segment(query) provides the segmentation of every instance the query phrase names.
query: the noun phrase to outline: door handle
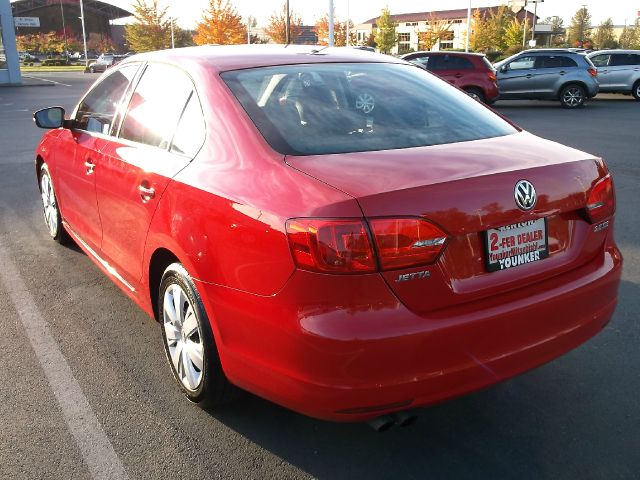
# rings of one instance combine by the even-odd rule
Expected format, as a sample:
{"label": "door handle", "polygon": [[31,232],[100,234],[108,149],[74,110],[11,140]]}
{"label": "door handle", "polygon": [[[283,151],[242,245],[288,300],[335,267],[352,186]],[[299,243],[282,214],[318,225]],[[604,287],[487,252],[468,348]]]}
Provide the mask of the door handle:
{"label": "door handle", "polygon": [[531,74],[527,74],[526,77],[528,79],[532,78],[533,75]]}
{"label": "door handle", "polygon": [[459,78],[463,77],[463,74],[459,73],[458,73],[454,75],[456,77],[454,78]]}
{"label": "door handle", "polygon": [[566,71],[560,71],[559,74],[561,75],[565,75],[566,73]]}
{"label": "door handle", "polygon": [[91,158],[87,158],[84,163],[84,165],[86,169],[86,175],[90,175],[94,173],[95,168],[95,164]]}
{"label": "door handle", "polygon": [[147,187],[143,185],[145,184],[141,184],[138,188],[141,199],[142,198],[143,202],[146,202],[155,197],[155,190],[151,187]]}

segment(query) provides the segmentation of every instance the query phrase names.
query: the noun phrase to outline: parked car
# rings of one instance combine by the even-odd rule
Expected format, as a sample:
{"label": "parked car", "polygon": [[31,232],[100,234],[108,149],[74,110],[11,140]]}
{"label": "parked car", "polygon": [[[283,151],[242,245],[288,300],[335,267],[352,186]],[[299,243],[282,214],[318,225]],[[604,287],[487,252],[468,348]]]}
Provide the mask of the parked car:
{"label": "parked car", "polygon": [[499,91],[496,81],[496,72],[491,64],[483,54],[452,52],[438,52],[425,51],[406,54],[400,58],[420,66],[444,79],[460,88],[476,99],[486,103],[491,104],[498,99]]}
{"label": "parked car", "polygon": [[640,100],[640,50],[602,50],[588,54],[588,57],[598,70],[598,79],[600,86],[600,92],[632,94],[636,100]]}
{"label": "parked car", "polygon": [[497,71],[497,79],[501,99],[524,99],[559,100],[562,106],[568,108],[577,108],[583,106],[586,100],[595,96],[598,92],[597,69],[585,55],[565,49],[535,49],[524,51],[495,64]]}
{"label": "parked car", "polygon": [[325,49],[320,56],[313,47],[251,46],[196,47],[134,55],[108,71],[85,94],[67,120],[61,106],[35,112],[36,125],[50,129],[37,148],[35,162],[47,231],[59,243],[71,237],[108,277],[162,326],[164,348],[176,382],[188,399],[210,409],[232,398],[235,385],[306,415],[341,421],[370,420],[379,430],[411,421],[408,409],[435,403],[479,389],[541,365],[585,342],[609,323],[615,307],[623,260],[613,238],[615,199],[611,175],[603,159],[526,133],[439,78],[391,56],[349,49]]}
{"label": "parked car", "polygon": [[105,72],[109,68],[115,65],[121,61],[125,57],[121,55],[109,54],[102,54],[97,58],[96,62],[89,64],[89,72],[94,73]]}

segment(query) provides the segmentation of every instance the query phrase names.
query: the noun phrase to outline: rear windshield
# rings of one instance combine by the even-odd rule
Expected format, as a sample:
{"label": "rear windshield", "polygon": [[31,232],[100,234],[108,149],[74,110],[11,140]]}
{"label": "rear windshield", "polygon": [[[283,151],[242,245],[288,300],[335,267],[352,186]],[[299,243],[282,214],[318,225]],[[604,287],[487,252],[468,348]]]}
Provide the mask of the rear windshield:
{"label": "rear windshield", "polygon": [[225,72],[221,75],[268,143],[278,152],[288,155],[309,155],[396,149],[460,142],[507,135],[516,132],[515,128],[467,95],[419,68],[410,65],[394,64],[357,63],[353,64],[315,64],[277,66]]}

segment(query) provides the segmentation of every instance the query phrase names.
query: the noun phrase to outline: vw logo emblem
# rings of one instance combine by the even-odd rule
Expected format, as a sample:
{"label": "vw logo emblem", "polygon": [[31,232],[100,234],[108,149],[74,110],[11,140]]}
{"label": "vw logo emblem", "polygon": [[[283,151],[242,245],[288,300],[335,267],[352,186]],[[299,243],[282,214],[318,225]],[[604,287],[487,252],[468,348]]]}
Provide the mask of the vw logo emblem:
{"label": "vw logo emblem", "polygon": [[535,189],[533,185],[529,181],[525,180],[521,180],[516,183],[514,191],[515,202],[519,208],[526,211],[531,209],[535,206],[537,201],[537,197]]}

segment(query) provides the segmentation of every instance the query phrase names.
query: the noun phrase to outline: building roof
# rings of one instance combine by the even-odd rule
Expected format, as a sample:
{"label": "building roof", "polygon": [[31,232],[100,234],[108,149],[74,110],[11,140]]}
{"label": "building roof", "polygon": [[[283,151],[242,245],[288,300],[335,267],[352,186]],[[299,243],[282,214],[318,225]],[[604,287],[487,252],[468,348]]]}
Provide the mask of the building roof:
{"label": "building roof", "polygon": [[[391,20],[397,23],[424,21],[431,18],[442,20],[466,19],[467,17],[468,10],[466,8],[462,9],[433,11],[427,11],[410,13],[394,14],[390,15]],[[498,5],[493,7],[480,7],[472,9],[472,16],[476,9],[480,11],[481,15],[485,16],[491,11],[497,11],[499,7]],[[381,17],[374,17],[362,23],[363,24],[370,24],[376,27],[376,22]],[[523,18],[525,14],[522,8],[516,15],[519,19]],[[530,12],[526,11],[530,20],[534,15]]]}
{"label": "building roof", "polygon": [[[27,16],[31,12],[41,8],[50,6],[67,5],[78,6],[78,0],[18,0],[10,2],[14,16]],[[83,7],[86,12],[91,13],[108,18],[112,20],[132,16],[132,13],[124,9],[99,0],[84,0]]]}

